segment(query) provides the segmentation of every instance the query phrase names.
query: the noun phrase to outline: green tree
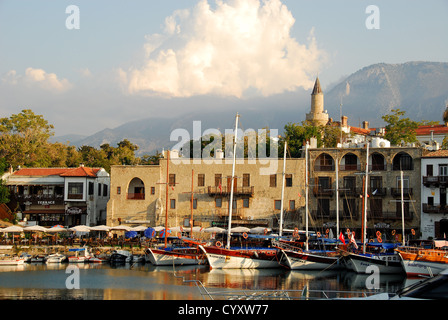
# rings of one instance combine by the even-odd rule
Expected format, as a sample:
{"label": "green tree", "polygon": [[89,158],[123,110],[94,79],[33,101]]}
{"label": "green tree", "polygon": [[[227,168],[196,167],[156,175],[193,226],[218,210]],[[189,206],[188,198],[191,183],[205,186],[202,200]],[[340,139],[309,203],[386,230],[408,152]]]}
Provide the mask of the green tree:
{"label": "green tree", "polygon": [[31,109],[25,109],[18,114],[14,114],[9,118],[0,118],[0,157],[5,158],[7,163],[16,168],[18,165],[31,167],[36,166],[44,166],[47,164],[45,158],[48,145],[48,139],[52,136],[54,127],[45,120],[42,115],[35,115]]}
{"label": "green tree", "polygon": [[386,131],[385,135],[385,139],[390,141],[392,145],[400,145],[403,143],[412,143],[417,142],[416,134],[416,130],[420,124],[420,123],[409,119],[404,117],[406,111],[402,111],[399,109],[392,109],[390,114],[382,116],[382,118],[386,123],[385,129]]}
{"label": "green tree", "polygon": [[[0,179],[0,203],[8,203],[9,201],[9,191],[7,187],[2,179]],[[4,158],[0,158],[0,178],[7,169],[7,164],[5,159]]]}

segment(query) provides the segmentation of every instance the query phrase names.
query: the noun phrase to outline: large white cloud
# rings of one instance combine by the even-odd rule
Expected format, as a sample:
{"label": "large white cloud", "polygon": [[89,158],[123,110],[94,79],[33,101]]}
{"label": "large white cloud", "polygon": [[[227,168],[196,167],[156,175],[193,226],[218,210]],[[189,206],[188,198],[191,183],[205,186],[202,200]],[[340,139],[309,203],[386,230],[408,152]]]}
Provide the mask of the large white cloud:
{"label": "large white cloud", "polygon": [[135,94],[161,95],[171,97],[188,97],[196,95],[214,94],[224,96],[242,97],[254,91],[267,96],[302,87],[306,89],[311,88],[315,76],[326,54],[317,47],[312,29],[306,44],[301,44],[289,34],[296,21],[287,7],[278,0],[241,0],[217,1],[212,7],[207,0],[201,0],[192,10],[178,10],[166,19],[163,33],[147,35],[145,47],[145,60],[138,66],[133,67],[126,71],[120,69],[119,74],[128,93]]}
{"label": "large white cloud", "polygon": [[18,74],[16,70],[11,70],[2,78],[3,82],[8,84],[15,85],[24,85],[34,87],[39,87],[39,88],[55,92],[64,92],[72,87],[71,83],[66,79],[59,79],[56,74],[52,73],[48,73],[44,70],[30,67],[25,70],[25,74],[23,75]]}

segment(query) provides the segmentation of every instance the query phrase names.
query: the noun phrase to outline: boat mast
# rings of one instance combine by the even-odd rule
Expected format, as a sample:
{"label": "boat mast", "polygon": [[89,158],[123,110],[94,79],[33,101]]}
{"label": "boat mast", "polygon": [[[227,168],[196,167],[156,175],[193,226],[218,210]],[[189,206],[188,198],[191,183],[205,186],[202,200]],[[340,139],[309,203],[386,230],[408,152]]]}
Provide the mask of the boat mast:
{"label": "boat mast", "polygon": [[285,180],[286,160],[286,154],[287,146],[287,142],[285,139],[284,152],[283,166],[282,179],[282,185],[281,202],[281,206],[280,219],[279,234],[280,238],[282,236],[283,226],[283,218],[284,198]]}
{"label": "boat mast", "polygon": [[307,252],[309,250],[308,233],[308,216],[309,212],[308,203],[309,193],[308,186],[309,188],[308,159],[308,153],[309,143],[307,140],[305,148],[305,178],[306,176],[305,183],[305,196],[306,206],[305,204],[306,212],[306,218],[305,216],[306,224],[306,231],[305,236],[306,242],[306,248]]}
{"label": "boat mast", "polygon": [[366,247],[367,221],[367,201],[368,183],[368,179],[369,159],[369,143],[367,140],[366,145],[367,143],[366,162],[365,181],[365,183],[364,188],[365,186],[364,195],[364,221],[363,240],[363,253],[367,252],[366,251]]}
{"label": "boat mast", "polygon": [[403,178],[403,171],[402,169],[400,173],[401,183],[401,202],[402,220],[402,238],[403,246],[405,246],[405,231],[404,214],[404,199]]}
{"label": "boat mast", "polygon": [[234,182],[235,173],[236,153],[237,139],[238,123],[239,115],[237,112],[235,123],[235,130],[233,146],[233,164],[232,169],[231,186],[231,190],[229,204],[229,217],[228,224],[227,243],[227,249],[230,249],[231,230],[232,214],[233,204]]}
{"label": "boat mast", "polygon": [[193,209],[194,193],[193,195],[194,189],[194,169],[192,169],[192,176],[191,193],[191,211],[190,228],[191,226],[190,238],[193,238]]}
{"label": "boat mast", "polygon": [[167,244],[168,226],[168,201],[169,183],[169,164],[170,158],[169,160],[170,152],[171,151],[167,150],[167,169],[166,188],[166,205],[165,224],[165,231],[164,244],[165,248],[167,248]]}

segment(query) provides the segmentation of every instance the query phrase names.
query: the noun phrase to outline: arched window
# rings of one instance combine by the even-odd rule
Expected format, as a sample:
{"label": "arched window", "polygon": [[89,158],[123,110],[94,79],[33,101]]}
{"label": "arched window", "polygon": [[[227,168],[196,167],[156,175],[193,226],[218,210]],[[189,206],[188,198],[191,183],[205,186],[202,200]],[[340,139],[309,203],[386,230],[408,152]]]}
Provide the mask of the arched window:
{"label": "arched window", "polygon": [[393,169],[394,171],[407,170],[413,170],[413,161],[412,157],[408,154],[404,152],[400,152],[394,157],[393,162]]}
{"label": "arched window", "polygon": [[315,171],[333,171],[335,170],[334,161],[332,157],[328,154],[324,153],[320,155],[319,156],[315,161],[314,168]]}
{"label": "arched window", "polygon": [[340,169],[342,171],[353,171],[360,170],[360,165],[358,157],[355,154],[351,153],[347,153],[342,159]]}
{"label": "arched window", "polygon": [[374,153],[370,155],[371,169],[374,171],[381,171],[386,170],[386,168],[385,159],[383,155],[379,153]]}
{"label": "arched window", "polygon": [[145,186],[142,180],[138,178],[135,178],[130,181],[128,188],[127,199],[136,200],[144,200],[145,198]]}

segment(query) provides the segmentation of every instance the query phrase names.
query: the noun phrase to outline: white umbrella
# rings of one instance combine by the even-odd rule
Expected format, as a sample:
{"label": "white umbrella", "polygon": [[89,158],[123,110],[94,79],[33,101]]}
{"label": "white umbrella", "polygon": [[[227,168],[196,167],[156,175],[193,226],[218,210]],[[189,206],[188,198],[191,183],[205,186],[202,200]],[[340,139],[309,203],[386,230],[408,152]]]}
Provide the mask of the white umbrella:
{"label": "white umbrella", "polygon": [[141,225],[141,226],[132,227],[131,230],[131,231],[142,232],[140,231],[144,231],[149,227],[145,226]]}
{"label": "white umbrella", "polygon": [[205,229],[202,231],[209,233],[224,233],[226,230],[222,228],[216,227],[210,227]]}
{"label": "white umbrella", "polygon": [[129,226],[122,225],[118,225],[118,226],[111,227],[110,230],[114,230],[118,231],[116,230],[127,231],[131,231],[132,228]]}
{"label": "white umbrella", "polygon": [[68,229],[68,230],[78,232],[91,232],[90,227],[83,225],[79,225],[74,227]]}
{"label": "white umbrella", "polygon": [[25,231],[32,231],[43,232],[47,232],[48,230],[49,229],[38,225],[34,225],[34,226],[25,227],[24,230]]}
{"label": "white umbrella", "polygon": [[168,228],[171,232],[183,232],[184,230],[184,228],[180,226],[176,227]]}
{"label": "white umbrella", "polygon": [[166,228],[162,226],[158,226],[153,228],[156,232],[158,232],[165,229]]}
{"label": "white umbrella", "polygon": [[240,233],[249,232],[250,230],[249,228],[245,227],[233,227],[235,228],[231,228],[231,232]]}
{"label": "white umbrella", "polygon": [[111,227],[109,227],[104,225],[100,225],[98,226],[90,227],[90,230],[95,231],[106,231],[106,232],[110,230]]}
{"label": "white umbrella", "polygon": [[7,233],[8,232],[15,233],[19,232],[23,232],[25,230],[22,227],[18,226],[11,226],[1,229],[1,232]]}
{"label": "white umbrella", "polygon": [[271,229],[270,228],[260,227],[254,227],[256,228],[251,228],[249,232],[251,233],[264,234],[271,231]]}
{"label": "white umbrella", "polygon": [[47,231],[45,232],[62,232],[67,231],[67,229],[60,227],[56,227],[52,228],[47,228]]}
{"label": "white umbrella", "polygon": [[[193,232],[202,232],[205,230],[201,227],[198,226],[194,227],[193,228]],[[191,231],[191,227],[185,229],[188,231]]]}
{"label": "white umbrella", "polygon": [[[23,228],[19,226],[13,226],[15,225],[11,226],[1,229],[0,231],[4,233],[16,233],[23,232]],[[13,238],[13,244],[14,242],[14,236]]]}

